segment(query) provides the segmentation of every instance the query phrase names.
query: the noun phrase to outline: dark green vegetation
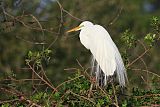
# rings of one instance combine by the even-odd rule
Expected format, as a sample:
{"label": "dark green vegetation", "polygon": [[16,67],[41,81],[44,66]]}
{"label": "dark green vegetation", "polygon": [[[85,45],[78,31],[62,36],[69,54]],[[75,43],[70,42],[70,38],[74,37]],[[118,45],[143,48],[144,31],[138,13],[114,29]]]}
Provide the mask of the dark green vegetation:
{"label": "dark green vegetation", "polygon": [[[49,107],[53,106],[60,107],[66,106],[67,107],[79,107],[83,106],[87,107],[98,106],[96,107],[111,106],[133,107],[142,106],[160,106],[160,53],[160,19],[159,15],[160,11],[158,7],[151,11],[146,11],[143,8],[146,2],[142,0],[107,0],[60,0],[60,4],[57,2],[48,2],[44,7],[40,4],[40,0],[0,0],[0,79],[0,105],[3,107],[8,107],[12,106],[19,107],[33,106],[38,107],[42,106]],[[129,80],[128,87],[122,91],[118,85],[109,84],[108,87],[102,87],[96,86],[94,79],[90,75],[90,65],[89,64],[90,52],[83,47],[79,41],[78,32],[69,34],[65,34],[66,30],[78,25],[82,19],[91,21],[99,24],[105,27],[111,35],[112,38],[119,48],[126,66]],[[149,4],[159,5],[155,0],[149,0]]]}

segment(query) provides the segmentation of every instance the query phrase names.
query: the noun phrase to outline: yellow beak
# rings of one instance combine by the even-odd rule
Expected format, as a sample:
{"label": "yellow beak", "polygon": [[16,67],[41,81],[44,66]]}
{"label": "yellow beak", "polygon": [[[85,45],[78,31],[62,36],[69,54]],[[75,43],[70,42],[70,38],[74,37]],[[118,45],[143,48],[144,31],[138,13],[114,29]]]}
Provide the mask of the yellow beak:
{"label": "yellow beak", "polygon": [[80,26],[76,27],[72,29],[67,31],[67,33],[79,30],[80,28]]}

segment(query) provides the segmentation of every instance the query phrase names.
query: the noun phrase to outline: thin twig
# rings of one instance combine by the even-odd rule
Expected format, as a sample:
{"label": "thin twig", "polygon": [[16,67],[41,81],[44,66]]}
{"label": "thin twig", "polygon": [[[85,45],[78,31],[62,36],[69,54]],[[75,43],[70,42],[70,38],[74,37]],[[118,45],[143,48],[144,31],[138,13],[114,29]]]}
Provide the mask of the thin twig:
{"label": "thin twig", "polygon": [[42,31],[43,37],[44,35],[44,31],[42,26],[37,18],[31,14],[29,15],[37,22],[39,26],[41,31]]}
{"label": "thin twig", "polygon": [[150,48],[146,50],[140,55],[138,56],[140,57],[138,57],[130,63],[127,65],[127,68],[134,64],[136,62],[141,58],[148,52],[150,51]]}
{"label": "thin twig", "polygon": [[35,76],[37,76],[45,83],[52,89],[55,91],[56,91],[58,90],[51,85],[38,74],[33,68],[30,64],[27,64],[32,71],[33,72],[37,75]]}
{"label": "thin twig", "polygon": [[48,83],[53,85],[49,79],[47,77],[47,75],[46,75],[42,65],[40,66],[41,68],[41,70]]}
{"label": "thin twig", "polygon": [[66,13],[74,19],[80,21],[85,21],[81,19],[74,16],[62,7],[61,3],[57,0],[56,1],[59,6],[59,7],[61,10],[62,11]]}
{"label": "thin twig", "polygon": [[153,97],[160,96],[160,94],[151,94],[147,95],[139,96],[134,96],[132,97],[138,98],[142,98],[149,97]]}
{"label": "thin twig", "polygon": [[[52,31],[47,29],[42,29],[42,28],[39,29],[39,28],[36,27],[33,27],[33,26],[28,26],[26,23],[19,19],[20,17],[17,16],[17,17],[16,17],[6,12],[6,11],[4,13],[5,13],[5,15],[6,15],[12,18],[13,20],[15,20],[20,23],[25,27],[29,29],[32,29],[32,30],[45,31],[50,33],[54,33],[54,34],[58,35],[58,33]],[[26,16],[31,16],[31,15],[26,15]],[[33,15],[32,16],[33,16]],[[22,17],[22,16],[21,16]],[[33,18],[33,17],[32,18]]]}
{"label": "thin twig", "polygon": [[132,69],[130,70],[139,71],[144,71],[156,76],[160,78],[160,75],[157,74],[146,70],[140,69]]}
{"label": "thin twig", "polygon": [[12,78],[8,79],[6,79],[0,80],[1,81],[11,81],[20,82],[29,81],[33,81],[31,80],[35,81],[39,81],[41,79],[19,79],[19,80]]}
{"label": "thin twig", "polygon": [[96,104],[96,103],[90,99],[86,97],[82,96],[71,91],[68,92],[72,94],[73,94],[73,95],[84,99],[94,104],[95,106]]}
{"label": "thin twig", "polygon": [[[70,82],[84,76],[85,75],[80,75],[80,76],[73,78],[63,82],[56,87],[55,89],[58,90],[58,88],[65,84],[65,83]],[[50,99],[52,95],[55,91],[56,90],[52,91],[52,93],[49,98]]]}
{"label": "thin twig", "polygon": [[0,104],[12,103],[20,100],[18,99],[14,99],[12,100],[0,101]]}
{"label": "thin twig", "polygon": [[48,49],[50,49],[53,45],[58,39],[59,36],[56,36],[56,37],[52,42],[47,48]]}
{"label": "thin twig", "polygon": [[43,45],[48,43],[40,42],[34,42],[27,40],[24,39],[19,36],[16,36],[16,38],[28,43],[38,45]]}
{"label": "thin twig", "polygon": [[115,100],[115,104],[119,107],[118,104],[118,100],[116,95],[116,91],[113,83],[112,82],[112,87]]}
{"label": "thin twig", "polygon": [[117,13],[114,19],[113,17],[113,20],[109,23],[109,27],[111,25],[113,25],[113,23],[115,23],[119,17],[122,12],[123,8],[121,7],[118,13],[118,15]]}
{"label": "thin twig", "polygon": [[63,82],[64,83],[59,84],[56,88],[57,89],[63,85],[68,82],[70,82],[79,78],[84,76],[85,75],[80,75],[80,76],[73,78]]}
{"label": "thin twig", "polygon": [[66,68],[63,70],[67,71],[74,70],[79,70],[76,68]]}
{"label": "thin twig", "polygon": [[83,71],[84,69],[84,68],[80,62],[79,62],[77,58],[76,60],[78,64],[82,69]]}
{"label": "thin twig", "polygon": [[147,81],[146,82],[147,86],[151,88],[151,86],[149,86],[149,76],[147,64],[145,62],[141,57],[140,59],[144,65],[145,67],[146,72],[147,70]]}

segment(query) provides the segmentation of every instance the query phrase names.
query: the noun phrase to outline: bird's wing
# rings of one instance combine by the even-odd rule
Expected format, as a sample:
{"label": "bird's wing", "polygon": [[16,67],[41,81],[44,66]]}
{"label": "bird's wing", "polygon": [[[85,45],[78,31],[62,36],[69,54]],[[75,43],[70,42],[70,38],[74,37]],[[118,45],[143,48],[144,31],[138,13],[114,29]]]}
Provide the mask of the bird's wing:
{"label": "bird's wing", "polygon": [[115,53],[114,45],[115,45],[108,33],[104,28],[98,25],[94,25],[94,27],[90,29],[91,31],[89,35],[90,35],[90,50],[94,57],[98,63],[103,72],[104,72],[105,76],[113,75],[115,70],[116,70],[116,66]]}

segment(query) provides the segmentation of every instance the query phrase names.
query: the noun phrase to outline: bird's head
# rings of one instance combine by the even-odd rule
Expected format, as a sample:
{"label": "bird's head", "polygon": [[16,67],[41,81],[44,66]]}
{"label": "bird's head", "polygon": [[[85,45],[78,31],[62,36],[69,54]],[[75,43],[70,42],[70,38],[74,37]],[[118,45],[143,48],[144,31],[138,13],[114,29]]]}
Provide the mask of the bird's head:
{"label": "bird's head", "polygon": [[89,21],[85,21],[83,22],[78,26],[72,29],[67,31],[67,33],[75,31],[81,30],[86,27],[93,26],[93,23]]}

